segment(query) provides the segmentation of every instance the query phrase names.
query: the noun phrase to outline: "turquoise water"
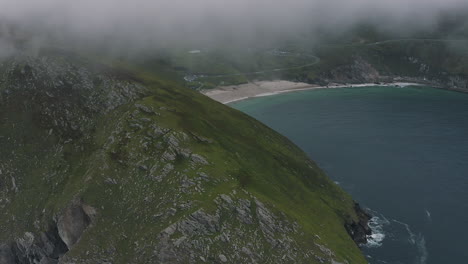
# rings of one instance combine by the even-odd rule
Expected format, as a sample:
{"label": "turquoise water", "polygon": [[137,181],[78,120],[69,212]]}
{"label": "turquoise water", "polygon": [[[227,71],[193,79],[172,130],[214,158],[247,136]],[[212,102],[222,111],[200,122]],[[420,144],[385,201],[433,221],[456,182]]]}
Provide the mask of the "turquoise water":
{"label": "turquoise water", "polygon": [[468,94],[421,87],[368,87],[364,88],[324,89],[300,92],[257,98],[232,104],[236,108],[249,114],[290,138],[324,169],[333,180],[351,194],[360,203],[371,210],[375,216],[372,223],[377,236],[363,249],[370,263],[412,263],[423,264],[468,263]]}

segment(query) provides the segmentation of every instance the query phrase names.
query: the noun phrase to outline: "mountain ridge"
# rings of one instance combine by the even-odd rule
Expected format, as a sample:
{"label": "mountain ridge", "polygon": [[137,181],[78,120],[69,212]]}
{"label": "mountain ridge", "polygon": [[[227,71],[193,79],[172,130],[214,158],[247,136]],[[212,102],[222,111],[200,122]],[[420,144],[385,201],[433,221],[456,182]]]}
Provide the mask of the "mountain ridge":
{"label": "mountain ridge", "polygon": [[66,54],[47,53],[37,57],[15,58],[3,61],[1,65],[0,101],[1,163],[0,207],[4,213],[0,218],[0,259],[5,263],[165,263],[241,262],[366,263],[349,232],[359,244],[365,240],[367,216],[362,214],[352,199],[337,186],[300,150],[285,138],[246,115],[215,102],[195,92],[147,73],[98,67],[84,59]]}

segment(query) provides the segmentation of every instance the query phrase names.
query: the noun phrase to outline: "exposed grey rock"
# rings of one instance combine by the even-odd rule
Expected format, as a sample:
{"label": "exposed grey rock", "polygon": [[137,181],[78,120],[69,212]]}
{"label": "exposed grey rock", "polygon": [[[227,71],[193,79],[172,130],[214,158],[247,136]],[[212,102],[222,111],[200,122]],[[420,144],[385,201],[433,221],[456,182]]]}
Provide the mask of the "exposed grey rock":
{"label": "exposed grey rock", "polygon": [[170,164],[172,163],[167,163],[163,168],[161,172],[161,176],[164,177],[168,175],[168,174],[174,170],[174,165]]}
{"label": "exposed grey rock", "polygon": [[148,171],[148,167],[145,165],[139,165],[138,168],[143,171]]}
{"label": "exposed grey rock", "polygon": [[352,238],[358,245],[363,244],[367,242],[367,236],[371,235],[372,231],[368,225],[368,223],[371,218],[370,214],[369,214],[361,208],[359,204],[356,203],[354,207],[359,219],[357,222],[350,222],[345,224],[345,227]]}
{"label": "exposed grey rock", "polygon": [[208,165],[209,164],[207,160],[203,157],[200,155],[196,154],[192,154],[191,157],[191,161],[196,164]]}
{"label": "exposed grey rock", "polygon": [[217,257],[219,257],[220,261],[224,263],[228,261],[227,257],[225,255],[221,254]]}
{"label": "exposed grey rock", "polygon": [[229,204],[232,204],[233,202],[233,201],[230,196],[225,194],[221,194],[220,196],[222,200],[223,200]]}
{"label": "exposed grey rock", "polygon": [[238,204],[235,208],[238,217],[243,223],[248,224],[253,224],[253,221],[251,213],[251,202],[248,200],[244,199],[240,199],[238,202]]}
{"label": "exposed grey rock", "polygon": [[259,220],[261,230],[262,230],[265,235],[270,241],[271,242],[274,238],[274,234],[276,226],[275,224],[276,220],[274,217],[266,207],[257,199],[255,199],[256,208],[256,212]]}
{"label": "exposed grey rock", "polygon": [[13,254],[10,246],[3,244],[1,245],[0,246],[0,264],[15,264],[15,262]]}
{"label": "exposed grey rock", "polygon": [[339,262],[332,259],[332,260],[331,264],[344,264],[346,263]]}
{"label": "exposed grey rock", "polygon": [[172,134],[167,137],[167,142],[170,146],[176,148],[176,150],[179,146],[179,140]]}
{"label": "exposed grey rock", "polygon": [[196,174],[199,175],[201,179],[206,180],[204,181],[209,181],[209,177],[206,173],[202,172],[200,172]]}
{"label": "exposed grey rock", "polygon": [[[66,244],[69,249],[76,243],[77,243],[85,229],[90,225],[91,221],[90,217],[85,210],[86,208],[79,202],[74,202],[72,205],[65,209],[64,213],[59,217],[57,225],[59,235],[64,243]],[[88,209],[89,211],[93,209]]]}
{"label": "exposed grey rock", "polygon": [[114,179],[110,178],[106,178],[105,183],[107,184],[111,184],[116,185],[117,183],[118,182]]}
{"label": "exposed grey rock", "polygon": [[213,140],[206,138],[196,134],[192,133],[192,136],[199,141],[203,143],[213,143]]}
{"label": "exposed grey rock", "polygon": [[[343,65],[335,68],[321,75],[320,79],[326,83],[332,83],[336,82],[343,83],[361,83],[376,82],[380,80],[380,73],[369,63],[360,57],[356,56],[351,64]],[[316,80],[310,80],[313,82]]]}
{"label": "exposed grey rock", "polygon": [[461,76],[450,76],[449,79],[448,85],[453,88],[456,89],[463,91],[468,92],[468,79]]}
{"label": "exposed grey rock", "polygon": [[[57,228],[55,224],[52,224],[49,231],[42,233],[37,236],[29,232],[25,233],[23,237],[19,238],[10,245],[3,244],[0,248],[0,264],[8,264],[13,263],[18,264],[53,264],[58,263],[58,258],[68,251],[67,247],[59,237]],[[13,258],[13,262],[9,262],[12,260]]]}
{"label": "exposed grey rock", "polygon": [[219,215],[210,215],[200,210],[198,210],[190,215],[188,218],[178,223],[178,230],[184,233],[193,235],[196,234],[207,234],[217,232],[219,229],[218,223],[219,221]]}
{"label": "exposed grey rock", "polygon": [[129,127],[134,129],[138,131],[138,130],[142,130],[144,128],[141,124],[137,123],[131,123],[130,122]]}
{"label": "exposed grey rock", "polygon": [[139,104],[134,105],[141,111],[148,114],[153,114],[155,113],[154,110],[149,107],[145,105]]}
{"label": "exposed grey rock", "polygon": [[323,253],[327,255],[328,256],[334,256],[334,254],[330,249],[323,245],[316,243],[315,244],[322,252]]}
{"label": "exposed grey rock", "polygon": [[163,153],[162,158],[163,160],[168,161],[174,161],[176,159],[177,153],[171,148],[169,148]]}
{"label": "exposed grey rock", "polygon": [[11,176],[12,188],[12,189],[14,192],[18,192],[18,188],[16,184],[16,180],[15,177]]}
{"label": "exposed grey rock", "polygon": [[246,247],[242,247],[241,252],[247,255],[249,258],[254,259],[256,258],[255,254],[248,248]]}
{"label": "exposed grey rock", "polygon": [[[219,244],[223,245],[223,255],[228,263],[260,263],[264,262],[279,263],[291,262],[301,263],[315,256],[311,251],[303,252],[299,250],[292,235],[297,236],[300,229],[295,223],[286,221],[284,215],[276,215],[269,207],[247,192],[245,194],[252,196],[251,200],[237,198],[233,193],[220,195],[215,200],[218,209],[209,213],[200,209],[186,216],[167,227],[159,234],[157,239],[158,243],[155,248],[155,257],[161,262],[187,262],[192,263],[200,261],[202,256],[208,262],[223,262],[220,257],[220,253],[217,249],[212,250],[211,247]],[[253,232],[246,223],[260,223],[260,229]],[[265,244],[269,244],[274,250],[269,253],[264,252]],[[188,261],[181,256],[190,256]],[[325,259],[330,263],[332,259]]]}

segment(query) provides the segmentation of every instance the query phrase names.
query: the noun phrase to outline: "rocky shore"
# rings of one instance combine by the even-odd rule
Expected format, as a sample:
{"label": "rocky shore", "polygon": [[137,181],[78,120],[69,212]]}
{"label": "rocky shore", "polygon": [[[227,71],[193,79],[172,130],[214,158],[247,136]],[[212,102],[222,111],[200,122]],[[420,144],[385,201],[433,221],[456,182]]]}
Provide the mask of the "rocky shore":
{"label": "rocky shore", "polygon": [[354,222],[348,223],[345,226],[346,229],[355,242],[359,245],[366,244],[368,240],[368,236],[372,235],[372,231],[368,224],[372,216],[363,209],[361,207],[357,202],[355,205],[355,210],[358,216],[359,220],[358,222]]}

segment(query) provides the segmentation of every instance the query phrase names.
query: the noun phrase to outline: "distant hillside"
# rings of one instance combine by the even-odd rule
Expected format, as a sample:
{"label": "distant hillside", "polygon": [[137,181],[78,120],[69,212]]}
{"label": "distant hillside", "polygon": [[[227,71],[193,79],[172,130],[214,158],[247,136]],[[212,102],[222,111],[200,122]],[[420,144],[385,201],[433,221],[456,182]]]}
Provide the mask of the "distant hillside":
{"label": "distant hillside", "polygon": [[367,44],[324,46],[317,49],[317,56],[321,58],[320,63],[302,71],[289,72],[284,75],[286,79],[298,80],[313,83],[327,84],[332,83],[357,83],[405,81],[423,83],[437,87],[462,91],[468,91],[468,40],[460,39],[447,40],[443,39],[395,39]]}
{"label": "distant hillside", "polygon": [[165,56],[158,55],[158,59],[149,57],[141,66],[147,69],[159,68],[162,62],[167,69],[171,69],[173,76],[191,89],[208,89],[223,85],[235,85],[257,80],[283,79],[324,85],[335,83],[389,82],[402,80],[425,83],[429,85],[458,90],[468,90],[468,10],[460,9],[440,13],[436,23],[421,30],[410,30],[386,29],[364,22],[353,26],[348,32],[331,32],[325,31],[284,41],[278,46],[261,46],[245,48],[221,47],[214,49],[202,49],[195,53],[191,53],[189,47],[167,51]]}

